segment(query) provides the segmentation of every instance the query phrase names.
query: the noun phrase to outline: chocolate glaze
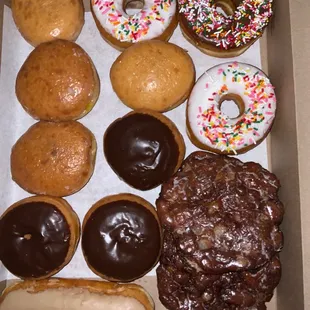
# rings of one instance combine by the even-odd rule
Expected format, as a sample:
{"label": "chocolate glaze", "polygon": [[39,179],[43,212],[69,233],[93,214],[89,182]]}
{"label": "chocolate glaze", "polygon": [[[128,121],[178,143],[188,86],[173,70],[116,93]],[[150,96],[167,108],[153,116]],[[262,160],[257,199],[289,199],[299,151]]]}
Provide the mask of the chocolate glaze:
{"label": "chocolate glaze", "polygon": [[155,117],[145,114],[132,114],[116,121],[110,125],[106,132],[104,140],[104,150],[107,161],[116,174],[127,183],[133,187],[142,190],[148,190],[161,184],[173,174],[178,162],[179,152],[178,145],[171,130],[163,123]]}
{"label": "chocolate glaze", "polygon": [[83,253],[87,258],[88,263],[96,270],[105,276],[123,281],[128,281],[141,276],[155,264],[161,248],[161,243],[160,228],[157,220],[151,212],[139,204],[135,202],[124,200],[120,200],[103,205],[98,208],[92,213],[85,226],[83,231],[82,242]]}
{"label": "chocolate glaze", "polygon": [[8,270],[17,276],[24,278],[34,277],[34,278],[43,276],[58,268],[64,262],[69,249],[70,235],[70,231],[69,226],[65,218],[58,209],[51,204],[43,202],[30,202],[16,207],[7,213],[0,221],[0,259]]}
{"label": "chocolate glaze", "polygon": [[271,300],[274,288],[278,285],[281,277],[281,265],[278,256],[274,256],[270,262],[259,268],[252,271],[232,272],[214,275],[199,273],[192,273],[185,270],[179,270],[173,265],[160,265],[157,270],[158,284],[160,299],[167,309],[176,310],[174,309],[187,310],[203,310],[207,309],[218,310],[266,310],[265,302]]}
{"label": "chocolate glaze", "polygon": [[163,249],[157,274],[160,299],[167,309],[180,309],[185,310],[196,309],[231,310],[250,309],[266,309],[265,304],[272,297],[273,291],[280,279],[281,268],[278,256],[283,244],[283,236],[279,228],[284,212],[283,206],[277,195],[280,185],[275,175],[264,169],[258,164],[252,162],[244,163],[237,159],[226,156],[213,154],[206,152],[193,152],[183,163],[181,168],[169,181],[164,183],[157,204],[158,213],[163,229]]}
{"label": "chocolate glaze", "polygon": [[[217,38],[214,34],[220,30],[216,26],[214,29],[206,31],[201,35],[198,35],[194,28],[195,23],[192,22],[192,19],[188,19],[188,13],[180,12],[179,16],[180,22],[186,29],[189,35],[196,41],[211,45],[218,48],[217,44],[219,40]],[[227,22],[221,24],[221,28],[224,33],[230,30],[233,30],[238,27],[238,23],[242,23],[244,25],[249,25],[251,20],[255,17],[255,13],[251,10],[247,10],[244,15],[244,17],[239,20],[231,19],[227,19]],[[235,16],[237,8],[244,0],[232,0],[233,6],[230,6],[230,10],[226,10],[224,6],[219,6],[225,11],[228,16],[230,15],[229,11],[232,10],[233,12],[232,16]],[[198,11],[202,9],[198,7],[192,9],[193,13],[189,16],[193,17],[198,15]],[[266,11],[262,7],[257,15],[262,15],[267,13],[267,9]],[[238,48],[229,41],[230,48]],[[257,35],[261,35],[264,29],[262,29]],[[203,10],[209,11],[207,7],[205,9],[202,7]],[[240,43],[242,47],[245,43]],[[254,38],[250,42],[254,40]]]}

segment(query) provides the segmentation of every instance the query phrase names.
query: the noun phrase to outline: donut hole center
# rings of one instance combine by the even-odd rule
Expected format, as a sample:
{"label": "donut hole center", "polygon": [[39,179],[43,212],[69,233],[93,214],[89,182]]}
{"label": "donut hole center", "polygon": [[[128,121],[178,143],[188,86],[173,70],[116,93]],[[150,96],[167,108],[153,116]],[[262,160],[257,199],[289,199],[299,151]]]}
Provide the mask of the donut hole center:
{"label": "donut hole center", "polygon": [[32,235],[30,234],[25,234],[24,237],[26,240],[30,240],[32,237]]}
{"label": "donut hole center", "polygon": [[134,16],[134,15],[139,13],[142,10],[145,5],[145,4],[144,0],[124,0],[123,5],[123,9],[126,13],[126,14],[130,16]]}
{"label": "donut hole center", "polygon": [[244,112],[244,103],[242,99],[239,95],[233,94],[225,94],[220,100],[219,105],[220,111],[230,119],[235,119],[241,116]]}
{"label": "donut hole center", "polygon": [[217,12],[225,16],[226,17],[232,16],[234,13],[236,9],[236,7],[232,0],[215,0],[214,5],[215,7]]}

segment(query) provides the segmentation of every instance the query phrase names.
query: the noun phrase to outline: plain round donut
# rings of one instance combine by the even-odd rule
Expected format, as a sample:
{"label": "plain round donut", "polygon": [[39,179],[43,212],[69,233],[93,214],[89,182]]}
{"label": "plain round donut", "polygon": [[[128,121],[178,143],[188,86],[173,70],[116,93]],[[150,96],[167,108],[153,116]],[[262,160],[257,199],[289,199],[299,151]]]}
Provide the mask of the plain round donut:
{"label": "plain round donut", "polygon": [[[145,40],[156,39],[164,41],[168,41],[177,25],[177,7],[176,0],[109,0],[91,0],[91,9],[97,26],[103,38],[111,45],[117,49],[122,50],[137,42]],[[126,8],[138,10],[139,2],[142,7],[140,11],[132,15],[126,14]]]}
{"label": "plain round donut", "polygon": [[[271,129],[276,113],[276,98],[273,86],[267,76],[259,69],[251,65],[237,62],[228,62],[214,67],[206,71],[199,79],[195,85],[189,98],[187,106],[187,132],[192,142],[199,148],[221,154],[239,154],[244,153],[253,148],[263,141]],[[239,115],[233,119],[221,112],[221,104],[226,100],[233,100],[239,108]]]}
{"label": "plain round donut", "polygon": [[[273,0],[179,0],[179,8],[180,26],[185,37],[194,45],[203,52],[211,56],[220,57],[232,57],[239,56],[263,34],[263,30],[268,24],[273,14]],[[220,7],[223,12],[218,11]]]}
{"label": "plain round donut", "polygon": [[15,23],[20,33],[28,43],[35,47],[42,43],[52,41],[58,39],[73,41],[75,41],[79,36],[84,24],[84,8],[82,0],[30,0],[11,0],[12,15]]}
{"label": "plain round donut", "polygon": [[174,44],[157,40],[147,40],[135,44],[121,53],[111,66],[110,73],[110,78],[113,89],[121,101],[130,108],[134,110],[146,109],[157,112],[165,112],[173,109],[186,101],[190,94],[195,82],[195,69],[193,61],[187,52],[180,47]]}

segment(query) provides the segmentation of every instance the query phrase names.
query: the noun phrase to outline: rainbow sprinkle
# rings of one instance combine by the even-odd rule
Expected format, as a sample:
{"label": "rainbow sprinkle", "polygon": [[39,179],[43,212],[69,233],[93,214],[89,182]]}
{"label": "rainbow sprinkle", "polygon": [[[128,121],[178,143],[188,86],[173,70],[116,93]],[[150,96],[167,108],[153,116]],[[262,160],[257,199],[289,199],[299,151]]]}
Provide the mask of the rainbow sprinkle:
{"label": "rainbow sprinkle", "polygon": [[186,19],[188,23],[188,27],[197,34],[200,38],[205,39],[209,42],[223,49],[228,49],[234,47],[238,47],[246,44],[253,39],[262,35],[263,30],[267,25],[272,15],[272,4],[273,0],[243,0],[237,8],[233,15],[227,17],[216,10],[215,0],[179,0],[179,11],[182,17]]}
{"label": "rainbow sprinkle", "polygon": [[165,21],[161,14],[162,11],[167,12],[169,8],[175,0],[154,0],[154,5],[149,9],[143,9],[138,13],[132,16],[125,16],[123,13],[116,9],[115,2],[111,1],[95,0],[93,4],[98,6],[100,11],[103,15],[108,15],[107,22],[113,26],[113,30],[115,38],[122,42],[136,42],[148,34],[150,26],[154,21],[159,22],[164,25]]}
{"label": "rainbow sprinkle", "polygon": [[222,76],[223,84],[218,91],[212,93],[211,97],[206,99],[209,101],[209,108],[204,111],[201,105],[198,108],[197,121],[197,125],[201,128],[200,135],[208,139],[213,147],[222,151],[231,152],[237,154],[236,150],[250,144],[256,144],[256,141],[263,137],[262,133],[258,128],[258,124],[264,122],[271,125],[275,115],[273,107],[276,100],[274,92],[269,92],[265,90],[275,89],[270,82],[269,79],[257,72],[253,75],[248,75],[249,72],[237,68],[238,64],[233,64],[228,66],[229,76],[232,76],[231,83],[243,83],[245,88],[244,95],[249,98],[247,109],[238,120],[234,123],[224,114],[220,110],[218,102],[221,97],[229,93],[229,89],[225,83],[226,77],[228,72],[222,69],[218,70],[217,74]]}

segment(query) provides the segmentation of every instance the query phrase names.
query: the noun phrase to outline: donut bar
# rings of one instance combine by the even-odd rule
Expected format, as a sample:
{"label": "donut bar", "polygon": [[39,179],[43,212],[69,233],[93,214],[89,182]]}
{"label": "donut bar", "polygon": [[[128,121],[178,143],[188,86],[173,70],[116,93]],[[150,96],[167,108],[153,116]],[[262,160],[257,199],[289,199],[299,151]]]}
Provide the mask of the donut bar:
{"label": "donut bar", "polygon": [[270,301],[274,289],[279,282],[281,274],[281,265],[278,257],[283,245],[283,235],[279,228],[284,213],[283,206],[278,197],[279,182],[275,175],[253,162],[244,163],[235,158],[200,151],[190,154],[178,172],[163,185],[159,198],[156,203],[159,217],[162,227],[164,240],[160,266],[157,270],[159,295],[160,299],[167,309],[212,309],[216,310],[229,309],[266,309],[265,302]]}
{"label": "donut bar", "polygon": [[60,197],[71,195],[78,191],[86,185],[92,175],[94,169],[97,146],[95,138],[91,132],[81,124],[74,121],[57,123],[49,122],[39,122],[30,127],[27,131],[15,144],[12,149],[11,156],[11,169],[12,179],[21,187],[30,193]]}
{"label": "donut bar", "polygon": [[82,248],[85,259],[88,265],[92,271],[101,277],[110,281],[129,282],[141,277],[153,268],[159,259],[162,244],[161,231],[156,211],[152,205],[140,197],[129,194],[120,194],[106,197],[97,202],[88,212],[85,217],[83,222],[82,243]]}
{"label": "donut bar", "polygon": [[111,68],[110,73],[110,77],[113,89],[119,98],[124,104],[133,109],[147,109],[159,112],[164,112],[173,109],[185,101],[188,97],[195,82],[195,70],[193,62],[187,52],[178,46],[173,44],[156,40],[151,40],[142,42],[136,44],[126,50],[116,59]]}
{"label": "donut bar", "polygon": [[37,196],[24,199],[14,204],[6,210],[0,219],[0,259],[5,267],[13,274],[18,277],[25,279],[41,279],[49,277],[55,274],[68,264],[73,256],[77,246],[80,236],[80,224],[77,216],[69,204],[63,199],[44,196]]}
{"label": "donut bar", "polygon": [[[250,65],[236,62],[229,62],[214,67],[206,71],[199,79],[195,85],[189,98],[187,106],[187,131],[190,139],[199,148],[217,153],[234,155],[244,153],[253,148],[263,141],[270,131],[276,114],[276,98],[273,86],[267,76],[259,69]],[[221,111],[221,105],[226,100],[233,100],[239,109],[239,116],[232,118]]]}
{"label": "donut bar", "polygon": [[84,24],[84,9],[82,0],[39,0],[12,0],[11,6],[12,10],[12,14],[16,25],[22,35],[31,45],[36,46],[42,43],[57,39],[61,39],[73,41],[76,40],[80,33]]}
{"label": "donut bar", "polygon": [[115,310],[154,310],[154,302],[150,296],[141,286],[133,284],[118,284],[100,281],[96,281],[80,279],[60,279],[54,278],[54,279],[34,281],[26,281],[15,284],[5,289],[0,299],[0,310],[40,310],[44,309],[55,310],[100,310],[104,309]]}
{"label": "donut bar", "polygon": [[176,27],[178,22],[176,12],[177,0],[135,0],[131,1],[127,0],[114,0],[110,1],[98,0],[91,0],[91,8],[97,27],[103,38],[112,46],[117,49],[122,50],[139,41],[154,39],[168,41]]}
{"label": "donut bar", "polygon": [[[241,55],[244,52],[262,35],[265,28],[268,24],[273,14],[273,0],[206,0],[202,1],[198,0],[179,0],[179,14],[180,26],[186,39],[201,51],[206,54],[216,57],[233,57]],[[218,11],[221,7],[222,12]]]}
{"label": "donut bar", "polygon": [[108,128],[104,136],[104,151],[107,162],[118,176],[128,184],[133,187],[140,190],[148,190],[158,186],[170,177],[180,166],[184,157],[185,149],[183,138],[174,124],[162,114],[145,110],[131,112],[123,117],[113,122]]}
{"label": "donut bar", "polygon": [[96,70],[92,61],[86,52],[78,45],[72,42],[60,40],[41,44],[32,51],[22,66],[17,76],[16,83],[16,95],[23,108],[35,119],[51,121],[62,121],[73,120],[81,118],[91,111],[97,101],[100,90],[100,82]]}

